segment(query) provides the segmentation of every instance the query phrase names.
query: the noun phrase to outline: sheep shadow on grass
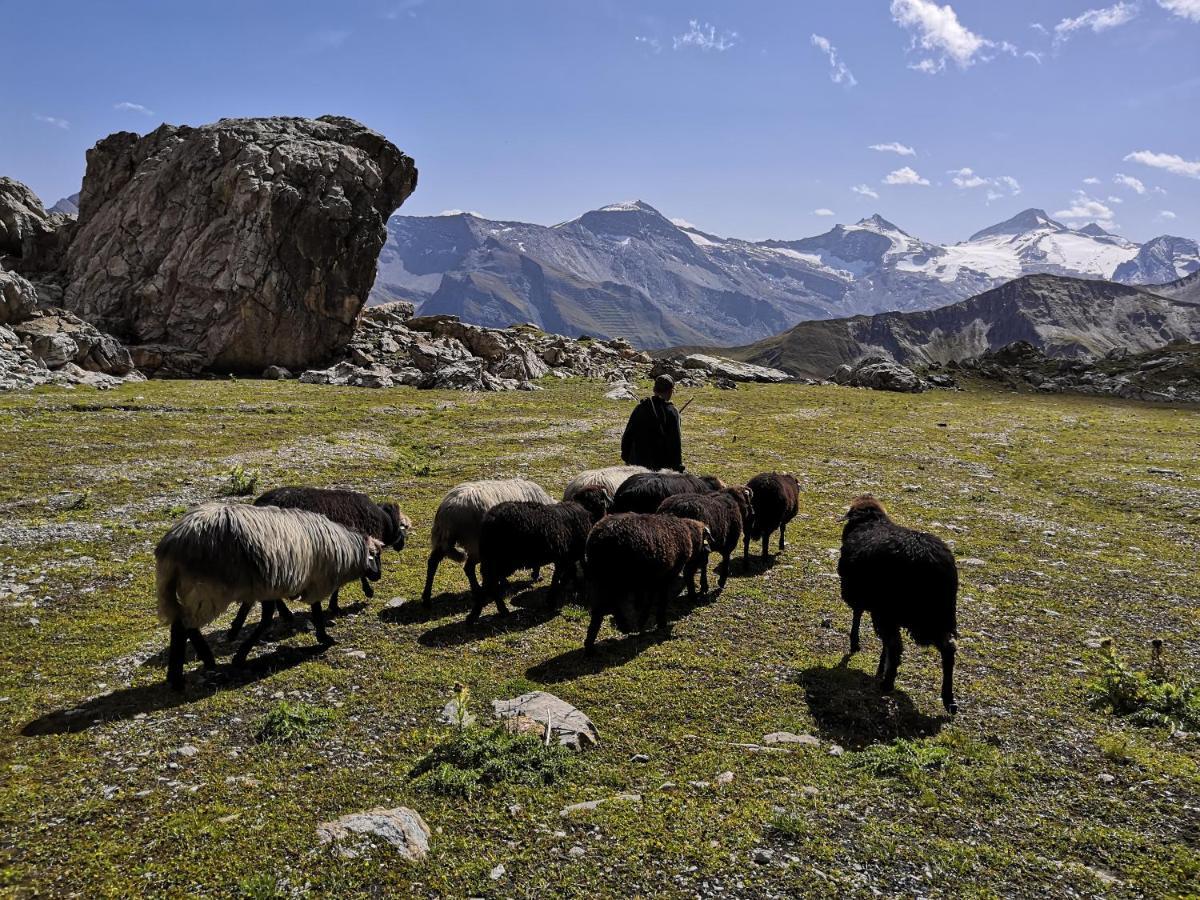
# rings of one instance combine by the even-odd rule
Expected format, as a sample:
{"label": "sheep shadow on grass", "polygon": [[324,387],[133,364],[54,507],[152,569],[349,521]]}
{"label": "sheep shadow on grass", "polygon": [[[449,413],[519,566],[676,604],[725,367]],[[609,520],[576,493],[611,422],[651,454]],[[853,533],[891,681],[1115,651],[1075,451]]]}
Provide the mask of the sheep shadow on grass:
{"label": "sheep shadow on grass", "polygon": [[781,558],[779,553],[770,554],[764,558],[752,548],[752,552],[749,557],[744,557],[739,553],[732,558],[728,579],[734,579],[753,578],[764,574],[776,566]]}
{"label": "sheep shadow on grass", "polygon": [[[511,608],[507,615],[498,614],[494,602],[485,606],[481,616],[475,623],[469,623],[463,618],[441,624],[430,629],[418,637],[418,644],[429,647],[456,646],[498,634],[523,630],[542,624],[558,615],[558,608],[549,602],[549,587],[542,587],[534,590],[508,596],[505,601]],[[463,606],[464,612],[469,611],[472,605],[468,594],[467,602]]]}
{"label": "sheep shadow on grass", "polygon": [[[306,607],[296,608],[293,603],[293,618],[289,620],[277,615],[272,622],[267,632],[261,640],[259,646],[268,645],[283,641],[298,635],[313,635],[310,610]],[[260,611],[250,613],[253,621],[248,621],[237,636],[232,640],[227,637],[227,627],[222,627],[204,634],[215,657],[232,656],[248,637],[257,624]],[[364,600],[347,606],[342,606],[336,612],[325,611],[327,623],[363,610],[367,605]],[[169,648],[165,646],[141,663],[142,667],[166,668]],[[189,644],[186,657],[189,663],[196,661],[193,648]]]}
{"label": "sheep shadow on grass", "polygon": [[173,691],[162,681],[116,690],[90,699],[75,707],[46,713],[26,724],[20,732],[25,737],[82,732],[103,724],[130,719],[138,715],[182,706],[208,697],[223,690],[237,689],[303,663],[325,652],[325,646],[302,647],[279,647],[272,652],[256,656],[240,668],[224,666],[209,672],[188,671],[185,690]]}
{"label": "sheep shadow on grass", "polygon": [[848,654],[835,666],[813,666],[800,672],[795,680],[803,686],[810,713],[822,737],[835,742],[849,749],[860,749],[871,744],[901,738],[914,738],[936,735],[949,716],[933,716],[920,712],[906,692],[896,689],[889,695],[882,695],[875,678],[863,671],[850,667]]}
{"label": "sheep shadow on grass", "polygon": [[631,661],[648,648],[671,638],[670,627],[663,629],[648,628],[645,632],[632,632],[613,639],[598,640],[593,651],[589,653],[582,646],[563,653],[530,667],[526,672],[526,677],[534,682],[542,684],[554,684],[571,681],[583,676],[596,674]]}

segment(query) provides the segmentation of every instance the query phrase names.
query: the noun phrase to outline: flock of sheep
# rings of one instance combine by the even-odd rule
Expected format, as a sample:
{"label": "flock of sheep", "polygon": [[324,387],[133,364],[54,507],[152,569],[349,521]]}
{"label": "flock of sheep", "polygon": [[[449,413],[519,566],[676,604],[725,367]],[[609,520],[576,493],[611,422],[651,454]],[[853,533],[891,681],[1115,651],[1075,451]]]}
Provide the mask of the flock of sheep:
{"label": "flock of sheep", "polygon": [[[567,585],[582,578],[591,615],[584,646],[591,652],[607,615],[621,631],[645,629],[652,611],[663,628],[668,601],[685,585],[690,599],[708,592],[709,554],[719,553],[718,590],[724,586],[739,540],[747,559],[751,540],[761,539],[764,559],[775,530],[783,551],[786,527],[798,512],[799,484],[790,474],[763,473],[741,486],[728,486],[715,477],[618,466],[584,472],[570,483],[557,503],[536,483],[521,479],[473,481],[458,485],[444,497],[435,515],[422,602],[431,604],[434,575],[445,557],[464,565],[474,603],[467,621],[475,621],[490,602],[504,615],[507,580],[514,572],[554,565],[549,601],[557,608]],[[285,599],[297,598],[310,605],[317,640],[329,644],[322,603],[336,611],[339,588],[360,579],[368,598],[381,574],[382,549],[402,549],[412,524],[395,503],[380,504],[355,491],[291,487],[265,493],[252,504],[213,502],[193,508],[167,532],[156,548],[159,619],[170,628],[168,684],[182,690],[187,642],[207,668],[216,664],[201,630],[235,602],[241,605],[229,632],[236,637],[252,605],[261,604],[261,621],[233,656],[234,665],[242,664],[277,612],[291,618]],[[882,691],[891,692],[902,653],[901,629],[919,645],[937,647],[943,660],[942,702],[950,714],[958,711],[952,687],[957,633],[957,566],[952,552],[938,537],[894,524],[875,497],[856,497],[846,514],[839,568],[843,601],[854,611],[849,651],[858,652],[861,614],[868,611],[882,646],[877,675]]]}

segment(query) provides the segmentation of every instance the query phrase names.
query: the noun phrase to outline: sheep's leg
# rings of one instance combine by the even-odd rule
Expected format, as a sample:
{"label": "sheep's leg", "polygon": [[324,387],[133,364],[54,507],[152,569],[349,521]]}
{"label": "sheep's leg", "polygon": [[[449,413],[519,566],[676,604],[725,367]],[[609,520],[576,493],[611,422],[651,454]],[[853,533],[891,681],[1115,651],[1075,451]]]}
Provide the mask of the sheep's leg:
{"label": "sheep's leg", "polygon": [[[465,620],[466,624],[473,624],[480,618],[485,601],[485,596],[481,593],[475,593],[472,608]],[[497,602],[500,602],[497,597]]]}
{"label": "sheep's leg", "polygon": [[885,639],[882,644],[879,661],[875,677],[877,681],[881,681],[887,668],[888,650],[888,644]]}
{"label": "sheep's leg", "polygon": [[709,593],[708,570],[708,561],[706,558],[699,568],[700,572],[700,591],[702,595],[706,595]]}
{"label": "sheep's leg", "polygon": [[850,653],[855,654],[861,649],[860,634],[860,626],[863,610],[856,607],[853,611],[853,620],[850,635]]}
{"label": "sheep's leg", "polygon": [[785,539],[786,523],[782,523],[780,528],[779,543],[779,552],[782,553],[785,548]]}
{"label": "sheep's leg", "polygon": [[325,617],[320,601],[311,604],[310,606],[314,628],[317,640],[323,645],[331,645],[337,642],[326,632],[326,624]]}
{"label": "sheep's leg", "polygon": [[656,614],[657,626],[659,630],[666,629],[668,624],[666,612],[667,608],[669,591],[661,590],[658,596]]}
{"label": "sheep's leg", "polygon": [[196,628],[192,628],[187,630],[187,637],[191,642],[198,656],[201,660],[205,668],[210,670],[216,668],[216,661],[213,653],[207,641],[200,630]]}
{"label": "sheep's leg", "polygon": [[477,576],[476,571],[478,565],[478,561],[470,558],[469,557],[464,567],[468,580],[472,594],[478,593],[481,589]]}
{"label": "sheep's leg", "polygon": [[170,626],[170,637],[168,653],[167,682],[171,689],[179,691],[184,689],[184,667],[187,639],[186,630],[181,622],[177,621]]}
{"label": "sheep's leg", "polygon": [[253,603],[243,603],[240,607],[229,627],[226,637],[231,641],[237,637],[243,626]]}
{"label": "sheep's leg", "polygon": [[897,673],[902,653],[902,644],[899,629],[892,629],[885,639],[888,645],[887,658],[887,666],[880,687],[883,693],[891,693],[894,688]]}
{"label": "sheep's leg", "polygon": [[535,567],[532,571],[531,581],[536,582],[541,581],[541,567]]}
{"label": "sheep's leg", "polygon": [[593,608],[584,644],[585,652],[592,653],[603,621],[604,614],[601,608]]}
{"label": "sheep's leg", "polygon": [[952,715],[957,714],[957,704],[954,697],[953,684],[953,674],[957,645],[956,640],[950,636],[946,636],[939,645],[942,659],[943,676],[941,692],[942,701],[946,710]]}
{"label": "sheep's leg", "polygon": [[262,606],[262,613],[258,624],[247,639],[239,647],[232,659],[232,664],[236,666],[243,666],[250,651],[266,632],[272,622],[275,611],[275,601],[263,601]]}
{"label": "sheep's leg", "polygon": [[769,542],[770,532],[768,532],[763,535],[761,542],[761,556],[764,561],[769,558]]}
{"label": "sheep's leg", "polygon": [[369,579],[364,576],[361,579],[361,584],[364,595],[368,599],[372,599],[374,596],[374,588]]}
{"label": "sheep's leg", "polygon": [[339,594],[340,588],[334,590],[330,597],[328,607],[331,615],[340,611],[339,602]]}
{"label": "sheep's leg", "polygon": [[276,610],[279,614],[281,619],[290,622],[294,620],[294,615],[282,598],[275,600]]}
{"label": "sheep's leg", "polygon": [[445,554],[440,551],[435,549],[430,554],[427,565],[427,573],[426,580],[422,596],[423,603],[427,606],[431,605],[432,595],[432,586],[437,569]]}
{"label": "sheep's leg", "polygon": [[718,568],[718,590],[722,589],[725,585],[728,576],[731,563],[732,551],[728,553],[723,554],[721,563]]}
{"label": "sheep's leg", "polygon": [[748,568],[749,565],[748,560],[751,538],[751,537],[748,531],[743,535],[743,558],[744,568]]}
{"label": "sheep's leg", "polygon": [[650,597],[644,592],[638,592],[636,595],[636,600],[640,609],[639,626],[639,631],[644,631],[649,621],[651,610]]}

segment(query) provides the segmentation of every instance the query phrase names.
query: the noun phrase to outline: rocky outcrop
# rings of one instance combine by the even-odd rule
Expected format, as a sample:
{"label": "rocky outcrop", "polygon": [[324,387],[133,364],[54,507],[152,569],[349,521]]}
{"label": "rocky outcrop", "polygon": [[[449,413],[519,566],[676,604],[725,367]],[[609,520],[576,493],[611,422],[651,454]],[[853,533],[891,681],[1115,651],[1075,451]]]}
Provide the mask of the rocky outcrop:
{"label": "rocky outcrop", "polygon": [[1174,342],[1156,350],[1136,354],[1114,351],[1099,360],[1067,360],[1051,358],[1028,342],[1021,341],[955,365],[961,372],[1003,383],[1017,390],[1033,390],[1044,393],[1080,393],[1158,402],[1200,403],[1200,343]]}
{"label": "rocky outcrop", "polygon": [[84,384],[102,388],[114,387],[126,380],[141,380],[129,353],[116,339],[61,309],[39,306],[39,292],[30,281],[15,273],[0,269],[0,391],[29,388],[44,384]]}
{"label": "rocky outcrop", "polygon": [[417,176],[413,161],[378,134],[348,118],[228,119],[196,128],[164,125],[144,137],[125,132],[109,135],[89,151],[75,235],[68,252],[65,306],[80,317],[127,340],[135,357],[153,374],[191,374],[201,368],[258,374],[269,364],[299,369],[331,358],[347,344],[373,281],[387,217],[415,189]]}
{"label": "rocky outcrop", "polygon": [[27,275],[55,272],[62,268],[66,248],[71,238],[74,218],[61,213],[47,213],[38,197],[25,185],[8,177],[0,176],[0,260],[6,268]]}
{"label": "rocky outcrop", "polygon": [[869,357],[852,366],[842,365],[830,376],[836,384],[886,391],[906,393],[917,393],[925,391],[928,386],[926,382],[910,369],[895,362],[878,357]]}
{"label": "rocky outcrop", "polygon": [[736,382],[782,383],[788,381],[802,381],[781,370],[737,361],[731,359],[704,354],[686,354],[672,353],[656,359],[649,376],[670,375],[677,384],[697,386],[711,381],[719,387],[735,386]]}

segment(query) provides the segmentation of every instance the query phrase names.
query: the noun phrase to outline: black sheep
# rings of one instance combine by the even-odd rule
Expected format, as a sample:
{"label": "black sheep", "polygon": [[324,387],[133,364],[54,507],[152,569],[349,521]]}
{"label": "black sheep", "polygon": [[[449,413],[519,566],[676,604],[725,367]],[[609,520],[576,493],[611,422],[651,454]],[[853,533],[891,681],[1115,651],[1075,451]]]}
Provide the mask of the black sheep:
{"label": "black sheep", "polygon": [[744,532],[744,558],[748,558],[750,540],[762,538],[762,558],[767,559],[769,538],[775,530],[779,529],[779,553],[785,549],[785,526],[797,515],[799,488],[797,479],[790,473],[761,473],[746,483],[752,494],[753,520]]}
{"label": "black sheep", "polygon": [[958,571],[953,553],[939,537],[894,524],[879,501],[867,494],[853,500],[845,519],[839,568],[842,599],[854,612],[850,641],[850,653],[858,652],[860,620],[864,610],[871,613],[873,627],[883,644],[877,674],[885,694],[893,689],[902,651],[900,629],[906,629],[916,645],[937,647],[941,654],[943,673],[941,696],[946,710],[952,714],[958,710],[953,691],[953,671],[956,657]]}
{"label": "black sheep", "polygon": [[624,481],[614,496],[612,509],[614,513],[628,512],[654,513],[668,496],[685,493],[708,493],[725,487],[721,480],[713,476],[698,476],[686,473],[647,472],[633,475]]}
{"label": "black sheep", "polygon": [[554,573],[550,587],[550,604],[556,604],[562,585],[575,578],[577,564],[583,561],[586,542],[593,525],[605,515],[611,503],[611,497],[603,487],[590,487],[579,492],[573,500],[550,504],[531,501],[506,501],[495,505],[484,514],[480,530],[479,545],[482,587],[474,593],[474,604],[466,622],[476,622],[488,600],[494,600],[501,615],[509,613],[503,598],[507,578],[515,571],[525,569],[535,570],[544,565],[554,564]]}
{"label": "black sheep", "polygon": [[[317,488],[302,486],[288,486],[271,490],[256,499],[253,505],[306,510],[321,514],[332,521],[360,534],[372,537],[399,551],[403,549],[411,523],[396,503],[376,503],[368,495],[350,490]],[[228,633],[230,640],[237,636],[249,611],[249,605],[243,605],[235,616]],[[291,619],[292,615],[282,598],[278,598],[276,608],[284,618]],[[328,604],[330,613],[337,613],[339,591],[335,590]],[[373,597],[374,589],[365,577],[361,582],[364,594],[369,598]]]}
{"label": "black sheep", "polygon": [[693,581],[696,571],[706,567],[712,544],[711,534],[702,522],[668,515],[626,513],[610,515],[596,524],[587,540],[584,566],[590,598],[591,617],[584,648],[591,652],[605,615],[613,615],[618,627],[624,631],[645,627],[652,607],[656,611],[658,627],[666,627],[666,605],[676,588],[678,577],[683,576],[690,599],[696,596]]}
{"label": "black sheep", "polygon": [[[665,499],[658,509],[658,513],[699,520],[707,526],[712,536],[713,549],[721,555],[722,560],[718,567],[718,589],[723,588],[728,577],[731,557],[741,538],[743,530],[752,519],[752,490],[742,486],[732,486],[707,494],[677,494]],[[708,593],[707,567],[701,571],[701,592]]]}

